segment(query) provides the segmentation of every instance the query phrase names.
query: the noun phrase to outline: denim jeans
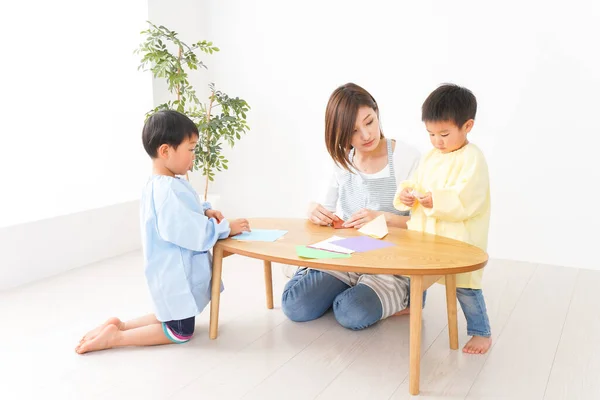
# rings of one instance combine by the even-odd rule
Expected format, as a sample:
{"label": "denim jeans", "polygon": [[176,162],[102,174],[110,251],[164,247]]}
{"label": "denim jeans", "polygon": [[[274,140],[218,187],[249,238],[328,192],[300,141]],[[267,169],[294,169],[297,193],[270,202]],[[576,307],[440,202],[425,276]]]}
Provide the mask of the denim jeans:
{"label": "denim jeans", "polygon": [[[286,285],[282,297],[282,309],[285,315],[293,321],[300,322],[310,321],[319,318],[332,307],[336,320],[343,326],[349,329],[358,330],[363,329],[379,321],[382,315],[382,308],[380,300],[374,291],[368,286],[361,284],[351,287],[334,277],[321,271],[300,268]],[[478,336],[489,337],[491,333],[486,307],[482,291],[478,289],[457,288],[457,297],[467,321],[467,333],[471,336]],[[425,304],[427,291],[423,295],[423,308]]]}
{"label": "denim jeans", "polygon": [[485,303],[481,289],[477,289],[457,288],[457,298],[461,306],[467,322],[467,334],[470,336],[474,336],[491,337],[491,331]]}
{"label": "denim jeans", "polygon": [[318,270],[308,269],[300,269],[285,286],[282,297],[282,309],[284,313],[290,320],[298,322],[310,321],[320,317],[331,308],[337,321],[346,328],[354,330],[363,329],[376,323],[381,319],[383,311],[381,303],[377,295],[369,286],[362,284],[351,287],[333,276]]}

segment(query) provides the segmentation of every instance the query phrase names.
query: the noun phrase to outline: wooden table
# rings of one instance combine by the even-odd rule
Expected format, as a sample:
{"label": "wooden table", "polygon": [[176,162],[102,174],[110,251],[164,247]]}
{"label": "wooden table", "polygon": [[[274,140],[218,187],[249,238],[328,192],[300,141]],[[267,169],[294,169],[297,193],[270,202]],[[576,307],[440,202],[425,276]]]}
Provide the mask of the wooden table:
{"label": "wooden table", "polygon": [[216,339],[218,331],[218,319],[223,258],[233,254],[264,260],[264,268],[267,304],[268,309],[273,309],[273,295],[271,262],[330,270],[375,274],[389,274],[410,276],[410,349],[409,392],[414,395],[419,394],[422,302],[422,293],[440,278],[445,276],[450,349],[458,349],[457,305],[456,292],[456,274],[478,270],[486,265],[488,257],[484,251],[474,246],[458,241],[438,236],[404,230],[397,228],[389,228],[389,233],[383,240],[397,244],[395,246],[363,253],[354,253],[351,258],[339,259],[304,259],[297,257],[295,247],[299,245],[309,245],[329,238],[334,235],[348,237],[361,235],[354,229],[336,230],[330,227],[317,226],[304,219],[250,219],[250,228],[271,229],[281,229],[289,231],[283,238],[275,242],[247,242],[228,239],[217,242],[213,255],[213,272],[209,335],[211,339]]}

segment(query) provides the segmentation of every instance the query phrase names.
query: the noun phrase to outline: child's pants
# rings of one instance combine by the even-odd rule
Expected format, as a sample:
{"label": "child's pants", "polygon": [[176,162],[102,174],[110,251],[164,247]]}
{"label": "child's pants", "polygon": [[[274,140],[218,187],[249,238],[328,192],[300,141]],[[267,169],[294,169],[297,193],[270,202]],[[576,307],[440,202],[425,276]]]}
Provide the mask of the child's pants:
{"label": "child's pants", "polygon": [[192,317],[181,320],[174,320],[170,321],[162,322],[163,331],[166,337],[174,343],[180,344],[188,342],[192,338],[195,328],[195,317]]}
{"label": "child's pants", "polygon": [[470,336],[478,336],[487,337],[492,336],[485,303],[481,289],[457,288],[457,297],[467,321],[467,334]]}

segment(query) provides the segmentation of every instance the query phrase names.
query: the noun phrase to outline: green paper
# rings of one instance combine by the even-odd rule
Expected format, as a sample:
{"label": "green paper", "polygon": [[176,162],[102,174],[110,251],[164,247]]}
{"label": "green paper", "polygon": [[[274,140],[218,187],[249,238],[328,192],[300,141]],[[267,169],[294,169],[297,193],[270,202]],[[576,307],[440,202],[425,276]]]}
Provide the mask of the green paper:
{"label": "green paper", "polygon": [[303,258],[318,259],[333,259],[350,258],[351,256],[350,254],[346,254],[338,253],[316,249],[311,248],[304,246],[296,246],[296,252],[298,256]]}

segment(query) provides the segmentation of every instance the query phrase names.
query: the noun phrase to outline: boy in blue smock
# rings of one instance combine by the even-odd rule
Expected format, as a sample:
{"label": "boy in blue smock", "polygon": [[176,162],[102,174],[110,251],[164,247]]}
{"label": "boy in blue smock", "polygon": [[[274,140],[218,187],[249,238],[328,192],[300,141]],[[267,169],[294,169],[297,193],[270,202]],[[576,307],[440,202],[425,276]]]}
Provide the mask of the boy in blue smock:
{"label": "boy in blue smock", "polygon": [[79,354],[122,346],[142,346],[188,342],[194,333],[195,317],[210,303],[212,263],[210,251],[217,241],[250,230],[248,220],[242,219],[227,221],[219,211],[212,210],[209,203],[201,203],[197,194],[188,182],[177,177],[185,174],[193,166],[194,152],[199,136],[196,125],[186,116],[175,111],[161,111],[151,116],[144,125],[142,136],[143,144],[153,163],[153,174],[145,186],[141,200],[140,218],[146,278],[154,306],[154,313],[126,322],[114,317],[84,336],[75,351]]}

